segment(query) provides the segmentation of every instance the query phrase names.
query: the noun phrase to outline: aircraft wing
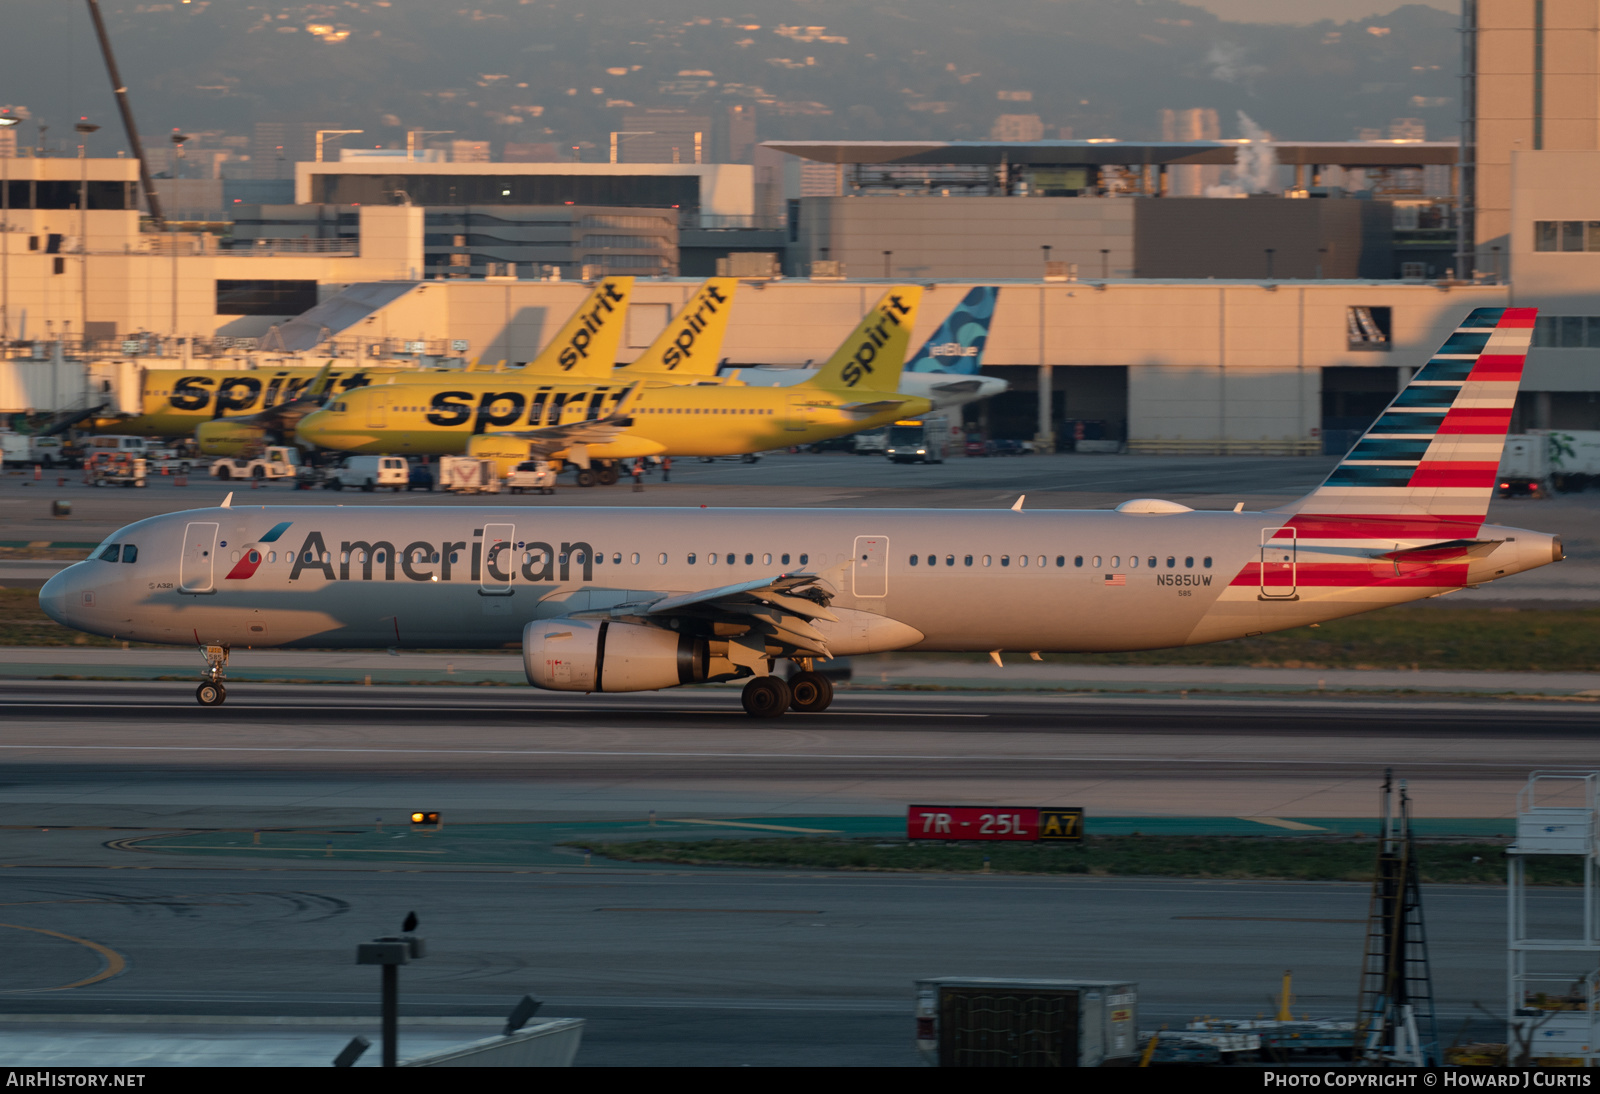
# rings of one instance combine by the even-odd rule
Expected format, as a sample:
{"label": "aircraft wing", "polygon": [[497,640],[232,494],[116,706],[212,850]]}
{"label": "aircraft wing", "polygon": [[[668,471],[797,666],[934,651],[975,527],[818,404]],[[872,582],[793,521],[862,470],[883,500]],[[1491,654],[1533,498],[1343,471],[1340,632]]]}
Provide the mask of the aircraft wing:
{"label": "aircraft wing", "polygon": [[664,623],[675,618],[689,618],[718,625],[734,644],[746,645],[761,653],[769,645],[781,647],[790,656],[832,657],[823,634],[812,625],[812,620],[838,621],[828,607],[832,594],[822,584],[817,574],[802,573],[777,575],[710,589],[615,605],[605,612],[613,618],[632,616]]}
{"label": "aircraft wing", "polygon": [[901,399],[886,399],[869,402],[860,402],[841,404],[839,409],[855,414],[867,416],[887,412],[904,405],[909,400]]}
{"label": "aircraft wing", "polygon": [[294,399],[277,406],[267,408],[254,414],[225,419],[231,425],[257,425],[276,434],[276,439],[281,443],[295,427],[300,420],[324,404],[332,389],[332,371],[335,361],[331,358],[322,369]]}
{"label": "aircraft wing", "polygon": [[629,413],[643,382],[638,380],[626,390],[610,412],[601,418],[574,422],[522,431],[493,431],[490,436],[516,438],[527,442],[530,456],[544,458],[577,444],[602,444],[613,440],[630,426]]}

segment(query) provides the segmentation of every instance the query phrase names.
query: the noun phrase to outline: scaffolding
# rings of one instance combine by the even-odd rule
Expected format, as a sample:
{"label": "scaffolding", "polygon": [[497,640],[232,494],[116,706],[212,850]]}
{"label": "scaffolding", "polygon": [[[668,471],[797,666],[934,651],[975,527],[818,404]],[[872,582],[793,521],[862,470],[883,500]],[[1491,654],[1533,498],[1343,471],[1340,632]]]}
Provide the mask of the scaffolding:
{"label": "scaffolding", "polygon": [[[1516,842],[1508,850],[1508,1042],[1513,1064],[1529,1065],[1536,1059],[1581,1060],[1586,1067],[1600,1061],[1600,987],[1596,967],[1600,954],[1600,876],[1597,872],[1597,814],[1600,810],[1600,772],[1535,771],[1519,795]],[[1581,921],[1576,932],[1553,935],[1537,933],[1543,925],[1530,921],[1527,879],[1528,857],[1536,855],[1582,856],[1583,862]]]}
{"label": "scaffolding", "polygon": [[1369,912],[1355,1043],[1360,1062],[1368,1066],[1436,1066],[1439,1062],[1438,1038],[1415,848],[1410,825],[1410,803],[1405,780],[1400,780],[1397,793],[1391,773],[1386,770],[1382,793],[1382,827]]}

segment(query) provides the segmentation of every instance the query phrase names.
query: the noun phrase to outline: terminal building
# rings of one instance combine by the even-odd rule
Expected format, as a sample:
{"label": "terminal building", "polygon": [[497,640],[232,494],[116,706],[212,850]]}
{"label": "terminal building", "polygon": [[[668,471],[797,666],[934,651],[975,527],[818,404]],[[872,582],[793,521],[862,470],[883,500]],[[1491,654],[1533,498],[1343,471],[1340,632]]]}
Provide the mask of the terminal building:
{"label": "terminal building", "polygon": [[1471,307],[1517,305],[1542,308],[1514,428],[1600,429],[1600,211],[1588,182],[1600,169],[1600,62],[1588,44],[1600,30],[1600,4],[1478,0],[1464,20],[1472,108],[1466,143],[1413,140],[1334,142],[1226,141],[769,142],[755,149],[755,163],[443,163],[375,156],[294,165],[293,193],[233,191],[218,232],[142,230],[134,163],[124,160],[0,158],[0,321],[9,361],[51,355],[50,342],[83,359],[260,352],[388,353],[398,343],[462,342],[483,368],[528,361],[582,294],[581,280],[605,273],[643,276],[623,359],[640,349],[697,279],[721,271],[746,278],[726,344],[727,365],[802,365],[824,358],[888,283],[927,284],[921,335],[975,282],[1004,286],[983,366],[1012,384],[1006,395],[967,408],[974,429],[1062,448],[1081,440],[1117,440],[1136,452],[1290,453],[1341,450]]}

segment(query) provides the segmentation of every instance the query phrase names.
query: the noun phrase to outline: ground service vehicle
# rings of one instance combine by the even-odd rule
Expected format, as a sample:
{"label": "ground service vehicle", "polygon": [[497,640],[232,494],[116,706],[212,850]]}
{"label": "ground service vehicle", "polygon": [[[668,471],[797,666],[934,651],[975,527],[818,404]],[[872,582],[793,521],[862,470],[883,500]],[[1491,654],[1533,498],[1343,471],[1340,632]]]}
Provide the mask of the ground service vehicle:
{"label": "ground service vehicle", "polygon": [[114,485],[141,487],[147,486],[148,465],[145,459],[132,453],[107,450],[100,450],[89,455],[84,466],[85,484],[96,486]]}
{"label": "ground service vehicle", "polygon": [[505,481],[508,491],[514,494],[533,492],[547,495],[553,494],[556,477],[555,469],[550,461],[536,460],[523,462],[515,467]]}
{"label": "ground service vehicle", "polygon": [[408,460],[399,456],[376,456],[354,455],[346,458],[324,473],[323,488],[339,490],[349,487],[371,492],[383,486],[397,492],[407,487],[409,480]]}
{"label": "ground service vehicle", "polygon": [[438,462],[440,487],[452,493],[499,493],[500,481],[494,461],[465,456],[441,456]]}
{"label": "ground service vehicle", "polygon": [[[1470,312],[1321,485],[1302,498],[1261,512],[1195,510],[1169,500],[1134,498],[1111,510],[1026,510],[1024,503],[984,510],[541,507],[535,515],[502,506],[224,506],[151,517],[116,531],[89,558],[52,576],[39,593],[42,610],[67,627],[120,639],[202,647],[208,664],[199,699],[217,703],[229,647],[464,648],[521,644],[526,678],[538,689],[581,692],[653,691],[703,681],[744,681],[744,708],[755,717],[826,709],[832,690],[815,666],[834,657],[897,650],[1111,652],[1196,645],[1293,628],[1444,594],[1563,560],[1559,535],[1485,523],[1534,321],[1535,308],[1479,308]],[[802,670],[786,683],[773,664],[786,659]]]}
{"label": "ground service vehicle", "polygon": [[225,481],[233,479],[263,479],[272,480],[297,478],[302,470],[298,449],[285,446],[271,446],[261,455],[255,457],[233,458],[224,458],[214,461],[210,469],[210,475]]}
{"label": "ground service vehicle", "polygon": [[949,441],[949,425],[947,419],[941,416],[928,418],[897,421],[889,427],[885,454],[891,463],[943,463]]}

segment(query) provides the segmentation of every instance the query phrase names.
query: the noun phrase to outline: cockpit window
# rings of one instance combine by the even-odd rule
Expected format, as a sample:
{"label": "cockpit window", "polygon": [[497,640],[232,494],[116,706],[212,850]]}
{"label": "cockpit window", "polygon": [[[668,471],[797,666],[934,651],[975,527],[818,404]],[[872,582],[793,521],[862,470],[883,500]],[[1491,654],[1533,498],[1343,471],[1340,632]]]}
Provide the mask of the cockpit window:
{"label": "cockpit window", "polygon": [[117,562],[119,559],[121,548],[119,544],[113,544],[106,547],[98,556],[101,561]]}
{"label": "cockpit window", "polygon": [[138,556],[138,549],[136,545],[130,544],[124,544],[122,547],[122,563],[136,563]]}

